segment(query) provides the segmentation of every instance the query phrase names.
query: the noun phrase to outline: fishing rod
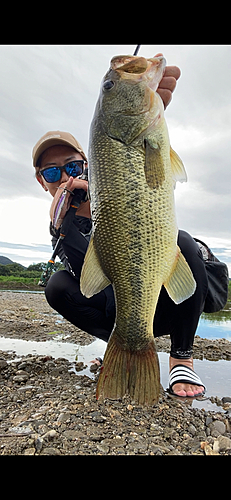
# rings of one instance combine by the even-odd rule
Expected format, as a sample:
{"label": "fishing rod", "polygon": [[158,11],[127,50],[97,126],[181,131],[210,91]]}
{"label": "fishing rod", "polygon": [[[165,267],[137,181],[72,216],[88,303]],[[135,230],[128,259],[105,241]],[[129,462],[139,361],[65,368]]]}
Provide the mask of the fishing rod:
{"label": "fishing rod", "polygon": [[[41,275],[40,279],[38,283],[39,286],[46,287],[48,281],[51,276],[54,269],[55,260],[57,256],[61,246],[62,242],[66,236],[70,227],[75,216],[76,210],[80,205],[82,201],[86,201],[88,196],[85,190],[81,189],[75,189],[73,192],[73,196],[70,207],[68,211],[68,217],[65,216],[62,224],[60,230],[60,234],[56,244],[53,251],[52,255],[47,264],[45,269]],[[84,180],[88,180],[88,168],[85,168],[83,174],[77,178],[79,178]],[[65,198],[64,196],[62,205],[64,202]]]}
{"label": "fishing rod", "polygon": [[141,45],[137,45],[133,55],[135,56],[138,54],[139,48],[140,50]]}

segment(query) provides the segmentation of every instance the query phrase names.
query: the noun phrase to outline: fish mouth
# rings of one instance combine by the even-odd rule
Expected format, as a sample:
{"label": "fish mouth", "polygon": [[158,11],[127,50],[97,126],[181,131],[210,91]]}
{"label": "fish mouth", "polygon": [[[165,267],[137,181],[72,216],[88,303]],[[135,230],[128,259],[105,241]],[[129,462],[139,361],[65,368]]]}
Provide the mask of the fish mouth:
{"label": "fish mouth", "polygon": [[157,89],[158,85],[162,78],[166,64],[166,60],[163,56],[155,57],[147,59],[143,57],[135,56],[115,56],[111,61],[111,69],[116,71],[120,73],[121,78],[126,79],[132,80],[135,82],[146,81],[148,86],[154,91]]}

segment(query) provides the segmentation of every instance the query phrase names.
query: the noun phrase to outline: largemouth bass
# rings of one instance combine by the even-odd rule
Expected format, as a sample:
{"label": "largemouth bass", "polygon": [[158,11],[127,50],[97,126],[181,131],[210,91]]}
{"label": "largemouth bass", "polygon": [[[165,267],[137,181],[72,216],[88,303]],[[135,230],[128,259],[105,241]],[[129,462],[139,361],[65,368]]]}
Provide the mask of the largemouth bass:
{"label": "largemouth bass", "polygon": [[174,187],[177,180],[186,181],[185,169],[179,157],[170,147],[162,100],[156,92],[165,68],[165,60],[162,56],[148,59],[136,56],[119,56],[113,58],[109,70],[103,80],[90,131],[89,156],[89,185],[93,226],[93,232],[83,265],[80,282],[81,290],[86,297],[90,297],[112,283],[116,302],[116,318],[114,328],[109,340],[99,378],[96,396],[116,399],[128,394],[139,404],[153,404],[158,401],[160,384],[159,367],[153,334],[153,320],[160,291],[163,284],[174,303],[178,304],[193,295],[196,285],[193,275],[177,244],[178,231],[176,221],[174,203]]}

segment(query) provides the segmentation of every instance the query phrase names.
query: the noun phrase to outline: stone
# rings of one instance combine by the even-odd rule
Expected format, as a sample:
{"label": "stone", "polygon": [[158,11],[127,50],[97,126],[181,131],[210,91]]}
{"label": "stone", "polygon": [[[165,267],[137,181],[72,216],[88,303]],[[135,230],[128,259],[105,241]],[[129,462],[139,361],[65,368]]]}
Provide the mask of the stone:
{"label": "stone", "polygon": [[43,438],[39,436],[35,439],[35,447],[37,452],[40,452],[43,446]]}
{"label": "stone", "polygon": [[16,375],[26,375],[28,378],[28,373],[26,371],[19,369],[21,370],[17,370],[16,373]]}
{"label": "stone", "polygon": [[60,371],[59,368],[54,368],[51,372],[51,376],[56,377],[60,375]]}
{"label": "stone", "polygon": [[102,453],[103,453],[107,454],[109,451],[109,447],[106,445],[102,444],[98,444],[97,447],[98,450]]}
{"label": "stone", "polygon": [[5,309],[2,313],[2,315],[8,316],[12,316],[15,315],[15,311],[6,309],[6,311]]}
{"label": "stone", "polygon": [[188,428],[188,432],[192,435],[195,436],[195,435],[197,431],[194,425],[192,424],[190,424]]}
{"label": "stone", "polygon": [[77,362],[76,361],[75,366],[76,371],[81,371],[86,367],[83,362]]}
{"label": "stone", "polygon": [[24,451],[24,455],[34,455],[36,451],[36,449],[32,447],[33,448],[29,448]]}
{"label": "stone", "polygon": [[58,436],[57,430],[56,432],[54,429],[52,429],[49,431],[44,435],[43,436],[44,439],[47,438],[50,440],[51,440]]}
{"label": "stone", "polygon": [[99,423],[103,423],[107,420],[106,417],[105,417],[101,415],[97,416],[95,416],[93,417],[93,421]]}
{"label": "stone", "polygon": [[28,380],[28,375],[17,375],[13,377],[13,381],[18,383],[25,382]]}
{"label": "stone", "polygon": [[64,436],[69,440],[75,440],[79,438],[79,431],[73,430],[69,429],[71,430],[65,430],[63,433]]}
{"label": "stone", "polygon": [[57,422],[61,423],[65,422],[70,419],[70,413],[68,412],[64,412],[66,413],[60,413],[59,418],[58,416]]}
{"label": "stone", "polygon": [[216,420],[209,424],[209,425],[211,432],[211,436],[215,436],[215,437],[219,435],[223,435],[226,431],[226,427],[224,423],[218,420]]}
{"label": "stone", "polygon": [[1,370],[8,366],[8,365],[7,361],[3,360],[0,360],[0,370]]}
{"label": "stone", "polygon": [[29,311],[29,307],[25,305],[21,305],[23,306],[19,307],[19,310],[22,311]]}
{"label": "stone", "polygon": [[126,446],[127,443],[125,439],[121,438],[118,436],[114,438],[111,441],[111,447],[113,448],[122,447]]}
{"label": "stone", "polygon": [[208,425],[211,424],[213,421],[212,417],[208,416],[206,418],[206,426],[210,426]]}
{"label": "stone", "polygon": [[219,446],[219,450],[222,451],[226,451],[230,449],[231,449],[231,439],[225,436],[218,436],[217,441],[218,439]]}
{"label": "stone", "polygon": [[231,401],[231,397],[222,397],[222,401],[223,405],[225,403],[230,403]]}
{"label": "stone", "polygon": [[[95,363],[91,365],[90,368],[90,372],[96,372],[98,370],[99,366],[97,363]],[[81,370],[83,369],[82,367]]]}
{"label": "stone", "polygon": [[51,447],[45,447],[47,448],[43,448],[40,454],[41,455],[61,455],[61,453],[58,449]]}

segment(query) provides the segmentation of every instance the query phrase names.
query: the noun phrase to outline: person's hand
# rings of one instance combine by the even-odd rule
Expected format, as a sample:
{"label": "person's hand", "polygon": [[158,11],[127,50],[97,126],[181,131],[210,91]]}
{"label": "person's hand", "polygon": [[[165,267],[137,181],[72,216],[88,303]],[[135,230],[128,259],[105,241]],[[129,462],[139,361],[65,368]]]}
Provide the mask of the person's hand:
{"label": "person's hand", "polygon": [[85,180],[80,179],[76,178],[70,177],[67,182],[62,183],[60,186],[61,187],[67,187],[65,188],[72,191],[75,189],[82,189],[87,192],[88,186],[88,182]]}
{"label": "person's hand", "polygon": [[[69,209],[71,204],[72,197],[72,193],[74,189],[82,189],[87,192],[88,186],[88,181],[71,177],[68,180],[62,183],[58,187],[53,199],[50,210],[50,217],[53,225],[57,230],[62,223],[66,213]],[[83,211],[82,203],[75,213],[80,212],[82,216],[90,217],[90,210],[88,206],[89,202],[88,201],[87,206],[85,206]],[[63,194],[65,187],[67,191],[65,197],[63,202],[62,200]]]}
{"label": "person's hand", "polygon": [[[159,94],[163,101],[165,110],[167,106],[168,106],[172,99],[172,94],[175,89],[177,81],[180,77],[181,73],[180,69],[176,66],[166,66],[162,80],[161,80],[157,89],[157,93]],[[158,53],[155,57],[161,56],[163,55],[162,53]]]}

